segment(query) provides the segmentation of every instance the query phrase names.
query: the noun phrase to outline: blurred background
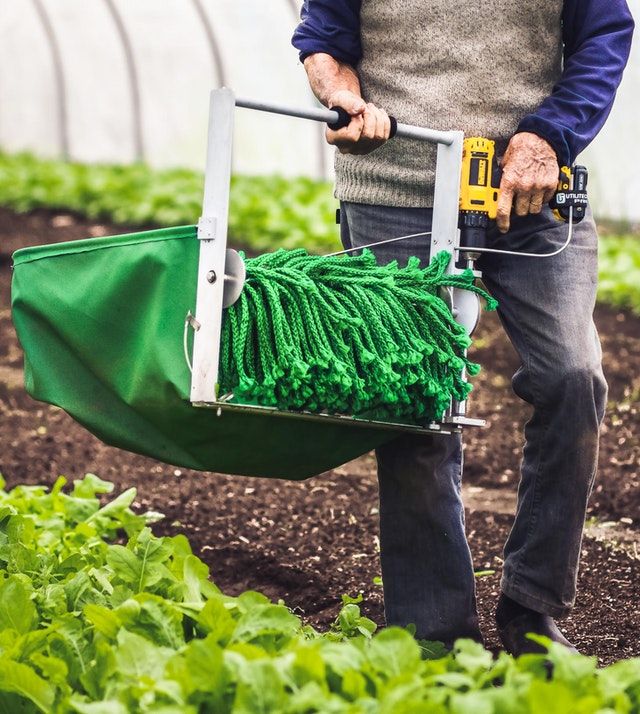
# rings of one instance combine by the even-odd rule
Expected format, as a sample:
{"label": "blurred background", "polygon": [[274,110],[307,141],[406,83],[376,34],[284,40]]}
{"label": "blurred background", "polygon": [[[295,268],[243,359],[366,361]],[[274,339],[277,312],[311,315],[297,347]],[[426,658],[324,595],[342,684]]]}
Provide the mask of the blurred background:
{"label": "blurred background", "polygon": [[[176,166],[201,169],[204,162],[208,90],[221,84],[231,87],[238,95],[302,105],[312,103],[303,70],[289,41],[299,15],[300,0],[139,0],[0,0],[0,148],[9,154],[27,150],[39,156],[63,158],[85,163],[104,162],[120,164],[143,161],[156,168]],[[599,217],[634,222],[640,221],[640,177],[636,139],[640,81],[640,43],[636,42],[625,79],[608,125],[581,159],[590,169],[593,207]],[[236,173],[331,178],[331,154],[324,144],[321,126],[297,120],[270,117],[240,110],[238,114],[234,164]],[[629,0],[633,11],[640,16],[640,0]]]}
{"label": "blurred background", "polygon": [[[28,0],[20,2],[0,1],[0,66],[6,68],[0,79],[0,146],[7,151],[30,150],[40,155],[64,157],[83,162],[125,163],[143,160],[156,167],[179,166],[202,169],[204,159],[209,89],[226,85],[238,95],[308,106],[312,100],[304,71],[290,42],[299,14],[299,0],[135,0]],[[328,176],[329,164],[320,125],[238,111],[235,168],[239,173]]]}

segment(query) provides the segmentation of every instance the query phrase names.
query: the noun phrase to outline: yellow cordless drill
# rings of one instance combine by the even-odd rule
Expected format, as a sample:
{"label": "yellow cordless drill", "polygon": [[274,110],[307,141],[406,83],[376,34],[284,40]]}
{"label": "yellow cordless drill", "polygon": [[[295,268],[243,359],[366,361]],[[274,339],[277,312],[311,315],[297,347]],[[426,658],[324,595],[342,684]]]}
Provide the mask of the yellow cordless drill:
{"label": "yellow cordless drill", "polygon": [[[490,220],[495,220],[498,206],[501,170],[495,155],[495,142],[481,137],[472,137],[464,140],[460,195],[460,218],[459,225],[461,232],[460,244],[462,249],[467,248],[469,252],[485,246],[486,234]],[[571,168],[565,166],[561,168],[557,191],[550,203],[558,220],[568,221],[569,217],[569,208],[573,209],[572,221],[576,224],[584,218],[588,204],[587,195],[588,170],[582,166],[575,166]]]}

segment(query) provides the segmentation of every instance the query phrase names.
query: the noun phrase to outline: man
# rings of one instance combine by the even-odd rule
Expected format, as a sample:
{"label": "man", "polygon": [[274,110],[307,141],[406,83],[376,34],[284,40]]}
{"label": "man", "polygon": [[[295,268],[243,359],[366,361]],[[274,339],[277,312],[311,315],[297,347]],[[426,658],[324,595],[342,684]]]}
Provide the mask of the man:
{"label": "man", "polygon": [[[564,244],[567,227],[557,222],[546,204],[556,189],[560,165],[570,165],[606,121],[629,53],[633,22],[625,0],[466,0],[306,0],[292,43],[300,52],[313,91],[325,106],[341,106],[353,117],[348,127],[327,133],[327,140],[336,147],[336,196],[341,200],[342,240],[349,247],[430,229],[436,149],[411,140],[389,139],[389,114],[402,122],[441,129],[462,129],[468,135],[495,139],[503,170],[497,227],[488,234],[491,247],[545,253]],[[499,316],[522,361],[513,379],[513,390],[534,408],[527,424],[516,518],[504,549],[504,565],[496,621],[504,647],[515,655],[541,649],[524,635],[534,631],[572,648],[554,622],[573,607],[585,512],[596,471],[599,427],[604,415],[607,390],[601,367],[601,350],[592,317],[597,277],[597,234],[591,215],[575,227],[571,246],[554,258],[544,260],[489,254],[479,262],[487,285],[500,304]],[[474,573],[464,530],[464,512],[460,496],[462,453],[460,437],[402,437],[377,450],[380,493],[381,557],[387,624],[416,624],[417,636],[451,645],[458,636],[483,640],[478,626]],[[415,255],[428,261],[429,238],[381,246],[377,253],[383,261]]]}

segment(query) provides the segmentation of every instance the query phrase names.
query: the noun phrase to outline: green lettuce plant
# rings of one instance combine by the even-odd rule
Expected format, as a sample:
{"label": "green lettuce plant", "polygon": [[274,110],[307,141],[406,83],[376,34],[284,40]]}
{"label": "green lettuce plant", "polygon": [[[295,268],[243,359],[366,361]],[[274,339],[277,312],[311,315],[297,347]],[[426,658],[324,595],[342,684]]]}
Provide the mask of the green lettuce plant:
{"label": "green lettuce plant", "polygon": [[76,712],[80,714],[126,714],[130,712],[197,713],[283,713],[393,714],[491,712],[499,713],[640,712],[640,659],[627,660],[598,671],[595,658],[573,655],[553,643],[546,658],[553,663],[553,677],[548,679],[543,655],[527,655],[516,660],[503,653],[496,658],[472,641],[460,640],[448,655],[435,643],[417,643],[410,631],[392,627],[375,634],[375,624],[360,614],[360,598],[343,597],[343,610],[326,634],[306,625],[284,605],[251,590],[233,598],[222,593],[210,579],[207,566],[194,555],[185,536],[155,537],[150,527],[160,514],[133,512],[134,488],[108,500],[113,485],[90,474],[67,489],[61,477],[50,490],[40,486],[19,486],[10,491],[0,490],[0,712]]}

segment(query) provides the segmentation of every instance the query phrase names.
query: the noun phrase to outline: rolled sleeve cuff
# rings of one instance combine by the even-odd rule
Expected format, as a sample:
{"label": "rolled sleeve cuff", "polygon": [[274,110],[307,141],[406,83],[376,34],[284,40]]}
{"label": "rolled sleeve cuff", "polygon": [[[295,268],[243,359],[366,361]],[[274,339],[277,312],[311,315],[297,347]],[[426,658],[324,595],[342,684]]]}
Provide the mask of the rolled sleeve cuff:
{"label": "rolled sleeve cuff", "polygon": [[527,132],[533,133],[544,139],[551,145],[555,152],[560,166],[570,166],[574,159],[566,135],[567,129],[553,122],[535,115],[527,115],[522,119],[517,128],[516,133]]}
{"label": "rolled sleeve cuff", "polygon": [[336,60],[350,65],[355,66],[359,60],[359,56],[347,52],[342,49],[327,45],[316,40],[298,40],[295,45],[299,52],[300,61],[303,62],[309,56],[313,54],[320,53],[328,54]]}

